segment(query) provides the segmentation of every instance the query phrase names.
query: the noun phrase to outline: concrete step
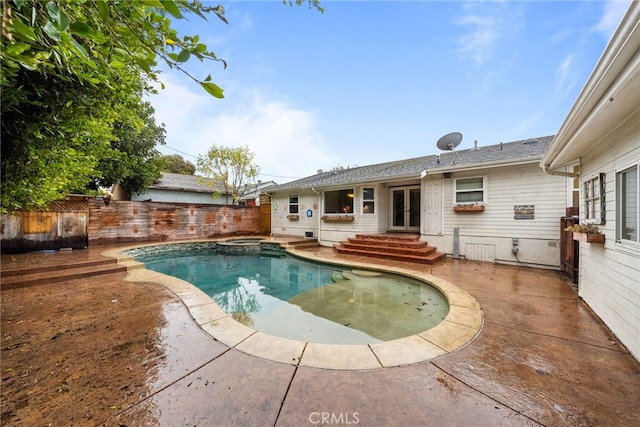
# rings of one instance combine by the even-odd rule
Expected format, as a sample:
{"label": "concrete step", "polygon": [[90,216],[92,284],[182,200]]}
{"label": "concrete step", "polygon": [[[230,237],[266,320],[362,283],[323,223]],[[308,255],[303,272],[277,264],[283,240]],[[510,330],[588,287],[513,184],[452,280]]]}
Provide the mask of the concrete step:
{"label": "concrete step", "polygon": [[140,268],[144,265],[131,260],[124,259],[121,264],[114,259],[104,258],[106,259],[83,260],[78,260],[70,264],[31,266],[21,269],[3,270],[0,287],[4,290],[36,285],[56,283],[74,279],[91,278],[116,273],[125,272],[131,269]]}
{"label": "concrete step", "polygon": [[437,252],[436,248],[432,246],[428,246],[428,242],[420,240],[420,235],[412,234],[400,234],[387,233],[383,234],[359,234],[338,245],[334,245],[334,250],[339,253],[382,258],[386,259],[430,264],[442,259],[445,255]]}
{"label": "concrete step", "polygon": [[365,241],[352,241],[351,238],[349,242],[344,242],[340,245],[344,248],[367,251],[396,254],[414,255],[419,256],[424,256],[436,251],[436,247],[428,246],[425,241],[418,245],[405,246],[397,245],[382,245],[381,241],[375,245]]}
{"label": "concrete step", "polygon": [[382,234],[356,234],[356,238],[361,239],[369,239],[387,241],[395,241],[393,240],[402,241],[416,241],[420,239],[420,234],[392,233],[386,233]]}
{"label": "concrete step", "polygon": [[127,266],[113,263],[113,264],[88,267],[63,269],[57,272],[46,272],[26,274],[7,277],[2,277],[1,286],[3,290],[43,284],[57,283],[73,279],[90,278],[116,273],[127,272]]}
{"label": "concrete step", "polygon": [[51,272],[59,273],[65,270],[74,269],[80,267],[95,267],[103,265],[113,264],[117,263],[115,259],[111,259],[105,258],[106,259],[82,260],[75,260],[71,263],[50,264],[46,262],[36,265],[30,265],[25,267],[14,269],[2,269],[1,273],[3,280],[6,278],[21,275],[26,275]]}
{"label": "concrete step", "polygon": [[[366,245],[380,247],[408,248],[417,249],[427,247],[428,243],[426,241],[414,240],[413,239],[409,240],[392,239],[386,240],[372,238],[360,237],[354,238],[348,238],[348,242],[351,244]],[[347,242],[343,242],[345,245]]]}
{"label": "concrete step", "polygon": [[307,249],[312,248],[319,247],[319,243],[318,243],[317,239],[300,239],[302,240],[290,241],[281,243],[281,246],[296,249]]}
{"label": "concrete step", "polygon": [[414,262],[424,264],[432,264],[444,258],[445,254],[439,253],[434,250],[428,254],[420,255],[404,254],[400,253],[375,251],[367,249],[359,249],[347,248],[342,245],[337,245],[333,247],[338,253],[374,257],[392,260]]}

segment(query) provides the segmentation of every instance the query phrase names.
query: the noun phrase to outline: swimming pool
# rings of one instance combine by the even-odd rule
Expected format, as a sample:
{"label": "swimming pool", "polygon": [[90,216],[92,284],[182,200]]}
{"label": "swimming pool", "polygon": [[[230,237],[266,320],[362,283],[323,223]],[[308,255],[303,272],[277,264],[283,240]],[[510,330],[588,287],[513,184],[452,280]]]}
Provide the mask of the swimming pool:
{"label": "swimming pool", "polygon": [[226,312],[235,320],[249,327],[267,334],[300,341],[331,344],[370,344],[402,338],[431,329],[443,321],[449,312],[448,300],[435,288],[426,282],[402,276],[369,270],[348,268],[307,261],[285,254],[260,253],[240,254],[222,253],[215,247],[155,253],[137,253],[136,260],[145,263],[145,268],[176,277],[193,284],[205,292]]}

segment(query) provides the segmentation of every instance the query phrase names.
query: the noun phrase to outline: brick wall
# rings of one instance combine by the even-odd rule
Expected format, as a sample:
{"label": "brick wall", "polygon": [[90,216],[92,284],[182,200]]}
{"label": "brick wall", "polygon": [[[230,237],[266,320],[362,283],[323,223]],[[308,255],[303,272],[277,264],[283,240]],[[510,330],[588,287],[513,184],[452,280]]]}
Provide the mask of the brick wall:
{"label": "brick wall", "polygon": [[209,238],[238,235],[250,235],[259,234],[260,227],[259,208],[234,206],[128,201],[113,201],[107,206],[99,199],[90,199],[89,204],[88,238],[89,245],[102,244],[183,240]]}

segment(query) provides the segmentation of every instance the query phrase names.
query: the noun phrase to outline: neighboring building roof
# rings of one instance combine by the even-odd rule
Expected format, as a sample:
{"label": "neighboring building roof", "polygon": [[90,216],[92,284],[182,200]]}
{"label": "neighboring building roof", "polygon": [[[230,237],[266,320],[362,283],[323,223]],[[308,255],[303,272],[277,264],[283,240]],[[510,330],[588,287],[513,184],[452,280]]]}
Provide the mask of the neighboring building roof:
{"label": "neighboring building roof", "polygon": [[256,184],[248,184],[242,186],[241,190],[243,194],[240,199],[245,200],[252,199],[258,197],[260,193],[263,193],[271,187],[275,186],[277,184],[273,181],[268,181],[264,182],[260,181]]}
{"label": "neighboring building roof", "polygon": [[628,120],[636,120],[631,116],[637,115],[640,107],[640,59],[637,54],[640,49],[640,2],[634,1],[630,6],[573,106],[541,162],[543,169],[548,172],[558,169],[576,160],[600,141],[615,127]]}
{"label": "neighboring building roof", "polygon": [[196,176],[162,172],[162,177],[149,187],[151,189],[162,190],[181,191],[201,193],[213,193],[217,188],[217,191],[223,191],[222,187],[213,179]]}
{"label": "neighboring building roof", "polygon": [[543,137],[485,146],[452,152],[444,152],[438,155],[432,155],[396,161],[321,173],[269,188],[269,192],[291,189],[318,188],[347,184],[385,181],[412,178],[418,178],[423,174],[440,173],[456,170],[467,170],[511,164],[537,162],[541,159],[554,136]]}

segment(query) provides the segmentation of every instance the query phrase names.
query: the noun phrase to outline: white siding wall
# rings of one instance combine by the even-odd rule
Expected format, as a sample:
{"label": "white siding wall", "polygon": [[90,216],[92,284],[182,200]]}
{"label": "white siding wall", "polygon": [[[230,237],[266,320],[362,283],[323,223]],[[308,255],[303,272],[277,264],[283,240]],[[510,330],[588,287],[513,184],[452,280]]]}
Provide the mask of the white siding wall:
{"label": "white siding wall", "polygon": [[[438,251],[452,254],[454,247],[453,236],[454,228],[459,228],[460,237],[459,254],[470,259],[508,263],[521,263],[548,268],[558,268],[560,264],[559,240],[560,236],[560,219],[565,213],[567,194],[567,181],[565,177],[551,176],[544,173],[537,164],[495,168],[482,171],[456,172],[453,179],[444,179],[443,196],[444,236],[423,236],[432,245],[437,246]],[[487,199],[485,212],[462,213],[453,211],[454,199],[454,178],[482,176],[487,180]],[[515,205],[534,205],[534,220],[522,220],[514,219],[514,209]],[[518,251],[517,258],[512,252],[512,238],[518,238]]]}
{"label": "white siding wall", "polygon": [[[310,190],[302,191],[293,190],[289,192],[281,192],[273,195],[271,203],[272,214],[271,235],[281,235],[305,237],[305,232],[313,232],[313,237],[318,237],[319,205],[319,196]],[[298,195],[299,206],[298,220],[289,219],[289,195]],[[311,217],[307,217],[307,210],[311,210]]]}
{"label": "white siding wall", "polygon": [[[606,173],[606,223],[600,227],[606,235],[604,244],[580,243],[579,290],[580,295],[636,358],[640,360],[640,245],[615,242],[616,214],[616,190],[615,173],[618,168],[622,168],[640,160],[640,119],[636,116],[633,120],[602,141],[597,142],[595,150],[585,154],[581,160],[581,181],[599,173]],[[580,198],[583,204],[583,193]]]}
{"label": "white siding wall", "polygon": [[[338,222],[320,221],[320,238],[319,243],[324,246],[332,246],[355,236],[355,234],[374,234],[386,231],[386,223],[383,225],[381,221],[386,221],[387,215],[386,193],[387,189],[382,187],[377,184],[369,184],[362,186],[344,186],[335,189],[354,188],[354,220],[350,222]],[[363,213],[363,187],[374,188],[375,202],[374,213]]]}
{"label": "white siding wall", "polygon": [[[349,222],[336,222],[322,221],[323,208],[320,196],[310,190],[300,191],[278,192],[272,196],[272,235],[304,236],[306,231],[313,231],[320,244],[324,246],[332,246],[348,239],[358,233],[373,234],[386,231],[387,211],[387,189],[375,184],[361,186],[344,186],[336,189],[354,188],[354,220]],[[374,213],[363,213],[363,187],[374,188]],[[294,220],[287,219],[288,214],[289,195],[299,195],[299,220]],[[312,217],[308,218],[306,214],[307,209],[312,209]]]}

